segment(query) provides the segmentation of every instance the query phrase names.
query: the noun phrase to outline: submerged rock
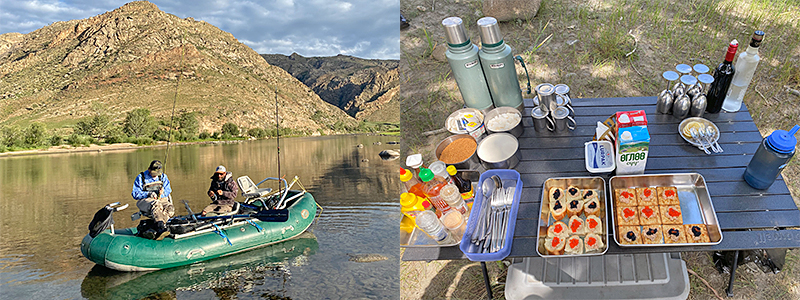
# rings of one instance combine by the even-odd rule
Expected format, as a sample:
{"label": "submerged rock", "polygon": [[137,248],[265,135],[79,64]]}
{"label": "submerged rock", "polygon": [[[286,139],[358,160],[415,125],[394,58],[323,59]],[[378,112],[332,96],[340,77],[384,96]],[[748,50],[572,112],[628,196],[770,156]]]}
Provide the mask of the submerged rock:
{"label": "submerged rock", "polygon": [[364,263],[374,262],[379,261],[388,260],[388,257],[378,254],[356,254],[346,253],[349,257],[349,261]]}

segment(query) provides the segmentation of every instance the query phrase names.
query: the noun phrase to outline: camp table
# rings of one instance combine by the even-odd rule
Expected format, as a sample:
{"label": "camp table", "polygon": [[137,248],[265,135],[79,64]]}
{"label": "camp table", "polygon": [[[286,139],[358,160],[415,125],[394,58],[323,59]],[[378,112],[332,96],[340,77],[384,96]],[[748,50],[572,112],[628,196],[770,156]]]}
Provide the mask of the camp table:
{"label": "camp table", "polygon": [[[630,254],[702,251],[736,251],[727,292],[731,296],[736,267],[736,260],[741,250],[793,248],[800,248],[800,213],[781,175],[768,190],[752,189],[741,176],[762,139],[761,135],[745,105],[736,113],[705,114],[704,117],[717,125],[721,133],[719,142],[725,152],[708,155],[685,141],[678,133],[679,118],[656,113],[656,97],[628,97],[624,98],[594,98],[572,99],[578,127],[573,131],[559,133],[535,131],[530,114],[533,104],[532,99],[526,99],[523,119],[525,130],[520,139],[521,161],[515,169],[522,175],[523,188],[511,252],[507,259],[537,257],[537,228],[543,182],[552,177],[574,177],[591,175],[585,169],[583,145],[592,139],[598,121],[602,121],[618,111],[642,110],[646,112],[651,141],[645,174],[680,173],[700,173],[705,179],[723,234],[720,244],[710,246],[620,247],[614,242],[613,229],[608,232],[609,249],[606,254]],[[467,259],[458,246],[439,248],[407,248],[401,258],[405,261],[422,261]],[[607,221],[612,218],[607,209]],[[611,176],[601,176],[608,181]]]}

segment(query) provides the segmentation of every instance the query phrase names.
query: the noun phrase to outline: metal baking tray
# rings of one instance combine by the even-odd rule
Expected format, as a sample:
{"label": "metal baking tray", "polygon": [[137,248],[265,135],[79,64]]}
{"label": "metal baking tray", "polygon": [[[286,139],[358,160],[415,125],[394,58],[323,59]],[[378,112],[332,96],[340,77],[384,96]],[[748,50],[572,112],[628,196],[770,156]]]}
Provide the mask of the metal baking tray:
{"label": "metal baking tray", "polygon": [[[573,257],[602,255],[606,253],[608,249],[608,234],[609,228],[606,211],[608,206],[607,202],[606,183],[602,177],[565,177],[561,178],[550,178],[545,181],[543,186],[537,237],[537,253],[543,257]],[[570,186],[575,186],[580,189],[594,189],[598,191],[598,199],[601,206],[599,216],[604,225],[602,234],[599,235],[604,242],[604,248],[590,253],[554,255],[548,254],[544,246],[544,242],[547,236],[547,228],[556,221],[550,216],[549,205],[549,198],[548,193],[551,187],[557,187],[565,189]],[[585,214],[581,214],[582,219],[586,219]]]}
{"label": "metal baking tray", "polygon": [[[643,247],[686,246],[717,245],[722,241],[722,234],[714,207],[707,189],[705,181],[702,175],[698,173],[677,173],[675,174],[637,175],[627,176],[614,176],[609,181],[610,206],[614,232],[614,239],[620,247]],[[663,244],[642,244],[628,245],[620,243],[618,239],[618,228],[616,224],[615,190],[622,188],[655,187],[660,187],[672,186],[676,187],[684,224],[706,224],[710,243],[685,243]]]}

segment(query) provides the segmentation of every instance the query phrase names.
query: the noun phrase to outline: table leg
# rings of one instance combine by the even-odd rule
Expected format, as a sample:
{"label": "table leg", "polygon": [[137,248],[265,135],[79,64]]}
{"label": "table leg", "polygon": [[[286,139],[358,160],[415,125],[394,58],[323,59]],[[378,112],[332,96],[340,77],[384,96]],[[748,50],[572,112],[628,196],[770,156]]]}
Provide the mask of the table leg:
{"label": "table leg", "polygon": [[734,255],[733,263],[731,268],[731,272],[729,281],[729,285],[726,291],[728,297],[733,297],[733,295],[732,291],[735,278],[735,274],[738,264],[738,257],[740,252],[741,251],[737,250]]}
{"label": "table leg", "polygon": [[492,292],[489,280],[487,268],[485,262],[481,262],[482,271],[484,279],[484,281],[488,297],[489,300],[493,299],[492,294]]}

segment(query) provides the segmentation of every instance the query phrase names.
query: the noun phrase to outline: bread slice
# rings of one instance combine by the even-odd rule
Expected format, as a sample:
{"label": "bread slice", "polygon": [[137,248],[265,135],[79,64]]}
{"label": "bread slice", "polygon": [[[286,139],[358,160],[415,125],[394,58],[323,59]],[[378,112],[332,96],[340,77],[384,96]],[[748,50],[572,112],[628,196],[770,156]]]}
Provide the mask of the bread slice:
{"label": "bread slice", "polygon": [[568,226],[569,230],[568,230],[571,235],[581,235],[585,234],[586,231],[585,226],[585,221],[581,218],[577,216],[574,216],[569,219]]}
{"label": "bread slice", "polygon": [[569,230],[567,226],[564,222],[558,221],[549,226],[548,227],[547,236],[550,237],[558,236],[562,238],[567,238],[569,234]]}
{"label": "bread slice", "polygon": [[582,239],[577,235],[572,235],[567,239],[565,247],[565,253],[568,254],[583,254],[584,250],[584,244]]}
{"label": "bread slice", "polygon": [[588,252],[601,250],[605,248],[605,246],[602,239],[600,235],[592,233],[588,233],[584,238],[584,242],[585,252],[589,253]]}
{"label": "bread slice", "polygon": [[685,232],[683,225],[663,225],[662,227],[664,231],[664,239],[667,244],[683,243],[687,243]]}
{"label": "bread slice", "polygon": [[653,206],[657,206],[658,202],[657,189],[652,187],[642,187],[636,189],[637,201],[639,206],[648,205]]}
{"label": "bread slice", "polygon": [[545,248],[550,255],[560,255],[564,254],[564,250],[566,243],[566,238],[557,237],[549,237],[545,239],[545,245],[544,243]]}
{"label": "bread slice", "polygon": [[706,225],[702,224],[688,224],[684,226],[685,230],[685,234],[687,238],[687,242],[692,243],[709,243],[710,241],[708,234]]}
{"label": "bread slice", "polygon": [[619,226],[618,231],[618,238],[620,243],[624,245],[633,245],[642,244],[641,237],[640,226]]}
{"label": "bread slice", "polygon": [[584,203],[582,200],[578,199],[574,199],[572,200],[568,200],[567,205],[567,216],[569,217],[576,216],[580,216],[583,212],[584,207]]}
{"label": "bread slice", "polygon": [[563,199],[561,200],[555,200],[550,202],[550,208],[551,216],[552,216],[554,220],[559,221],[557,220],[562,220],[566,214],[567,211],[566,206]]}
{"label": "bread slice", "polygon": [[583,210],[584,212],[587,217],[591,215],[598,216],[600,215],[601,203],[598,199],[599,198],[591,198],[585,201],[584,200],[584,205]]}
{"label": "bread slice", "polygon": [[582,195],[581,194],[581,190],[575,186],[570,186],[565,190],[566,194],[566,198],[568,201],[576,199],[581,199]]}
{"label": "bread slice", "polygon": [[661,219],[661,223],[663,224],[682,225],[683,223],[682,214],[681,209],[679,205],[673,205],[669,206],[660,206]]}
{"label": "bread slice", "polygon": [[659,205],[663,206],[668,205],[680,205],[680,203],[676,187],[657,187]]}
{"label": "bread slice", "polygon": [[549,199],[551,203],[557,200],[564,200],[566,199],[565,194],[563,189],[555,187],[551,187],[549,191]]}
{"label": "bread slice", "polygon": [[603,234],[603,225],[602,220],[598,217],[593,215],[591,215],[586,218],[585,224],[586,232],[587,233]]}
{"label": "bread slice", "polygon": [[617,209],[616,214],[616,226],[633,226],[640,225],[639,220],[637,207],[620,206],[615,209]]}
{"label": "bread slice", "polygon": [[663,229],[661,225],[643,225],[642,230],[643,239],[644,244],[664,244],[663,233]]}
{"label": "bread slice", "polygon": [[616,206],[637,206],[637,201],[635,193],[635,189],[619,189],[615,190],[615,202]]}
{"label": "bread slice", "polygon": [[644,206],[639,206],[638,209],[639,215],[640,225],[656,225],[661,224],[660,215],[660,208],[657,206],[652,206],[646,205]]}
{"label": "bread slice", "polygon": [[585,201],[586,201],[593,198],[598,199],[598,194],[597,190],[591,189],[583,189],[581,193],[582,197],[580,198]]}

